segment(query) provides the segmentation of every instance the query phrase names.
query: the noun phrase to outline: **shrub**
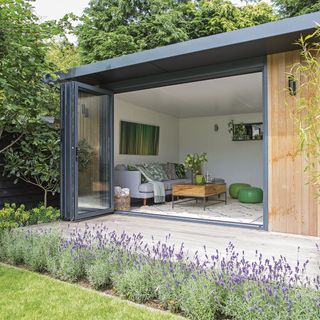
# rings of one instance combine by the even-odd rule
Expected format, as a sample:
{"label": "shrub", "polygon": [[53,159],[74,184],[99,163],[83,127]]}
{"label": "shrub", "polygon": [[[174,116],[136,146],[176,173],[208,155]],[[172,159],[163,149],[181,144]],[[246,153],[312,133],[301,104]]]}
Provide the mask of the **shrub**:
{"label": "shrub", "polygon": [[60,247],[56,256],[50,257],[47,259],[48,271],[52,273],[55,277],[60,279],[64,281],[74,282],[84,277],[85,273],[85,256],[83,250],[80,248],[73,247],[71,244],[65,244],[61,249]]}
{"label": "shrub", "polygon": [[6,262],[17,264],[27,264],[32,270],[39,271],[47,271],[47,259],[56,255],[57,249],[60,245],[61,240],[60,233],[52,230],[45,232],[33,232],[28,230],[18,229],[9,230],[7,229],[0,231],[0,260]]}
{"label": "shrub", "polygon": [[30,209],[31,210],[26,210],[23,204],[18,207],[15,203],[10,204],[6,203],[0,211],[0,229],[10,229],[22,226],[30,225],[35,224],[46,223],[58,220],[60,217],[60,210],[52,207],[48,207],[46,208],[42,205],[36,208]]}
{"label": "shrub", "polygon": [[24,231],[17,229],[11,231],[5,230],[0,230],[0,256],[2,261],[14,264],[19,264],[24,263],[24,257],[26,252],[29,252],[26,248],[26,241],[27,237]]}
{"label": "shrub", "polygon": [[284,257],[267,259],[257,252],[256,261],[250,261],[238,253],[230,243],[224,255],[217,251],[210,255],[205,250],[204,258],[200,259],[197,252],[193,257],[186,256],[182,246],[177,250],[166,243],[159,242],[151,246],[143,243],[142,235],[130,236],[124,233],[118,235],[114,232],[108,232],[106,228],[96,226],[92,228],[87,227],[83,232],[74,231],[66,241],[61,234],[54,231],[31,231],[27,229],[0,230],[0,260],[15,264],[24,263],[34,270],[45,271],[60,279],[73,282],[85,277],[94,288],[102,288],[109,284],[113,286],[120,296],[138,302],[144,302],[156,299],[170,310],[181,312],[191,319],[212,319],[221,315],[229,319],[240,320],[299,320],[303,319],[310,320],[320,319],[320,276],[308,279],[306,271],[308,261],[302,264],[298,261],[295,267],[290,266]]}
{"label": "shrub", "polygon": [[127,299],[137,302],[145,302],[152,299],[156,298],[154,283],[152,279],[152,267],[149,265],[142,265],[136,268],[129,269],[122,274],[118,274],[113,277],[113,283],[115,288],[119,295]]}
{"label": "shrub", "polygon": [[170,261],[165,261],[161,266],[161,271],[158,275],[158,284],[157,290],[159,299],[164,306],[166,308],[173,312],[181,312],[180,303],[181,289],[182,285],[186,280],[189,276],[189,272],[186,270],[186,266],[184,262],[179,262],[173,263]]}
{"label": "shrub", "polygon": [[228,291],[227,299],[225,300],[224,313],[236,319],[269,320],[279,319],[283,320],[316,319],[320,319],[320,309],[316,302],[317,296],[319,297],[315,290],[302,288],[293,288],[289,289],[278,284],[258,284],[254,282],[247,282]]}
{"label": "shrub", "polygon": [[111,277],[112,269],[110,265],[100,260],[98,260],[86,268],[86,275],[89,282],[92,287],[96,289],[101,289],[105,287],[110,284],[111,284]]}
{"label": "shrub", "polygon": [[24,263],[28,265],[32,270],[41,272],[48,271],[48,258],[56,257],[58,253],[58,249],[61,241],[59,232],[51,231],[49,233],[45,232],[41,234],[35,233],[30,233],[25,242]]}
{"label": "shrub", "polygon": [[60,210],[55,208],[51,206],[47,207],[40,205],[39,207],[33,208],[29,210],[30,216],[28,223],[30,225],[37,224],[46,223],[58,220],[60,217]]}
{"label": "shrub", "polygon": [[215,287],[212,281],[208,278],[204,276],[198,276],[193,275],[189,280],[181,284],[181,293],[179,298],[180,304],[181,309],[186,316],[196,320],[210,320],[214,319],[216,313],[219,306],[216,299],[215,292]]}
{"label": "shrub", "polygon": [[11,228],[15,228],[26,224],[30,217],[30,216],[29,212],[25,210],[25,206],[21,204],[18,208],[15,203],[10,204],[6,203],[2,209],[0,211],[0,229]]}

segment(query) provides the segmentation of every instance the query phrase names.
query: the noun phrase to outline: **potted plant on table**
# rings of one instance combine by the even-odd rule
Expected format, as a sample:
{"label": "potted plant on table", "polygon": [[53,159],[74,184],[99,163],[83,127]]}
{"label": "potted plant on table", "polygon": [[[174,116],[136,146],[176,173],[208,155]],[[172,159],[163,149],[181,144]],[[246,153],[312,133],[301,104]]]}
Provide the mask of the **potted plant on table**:
{"label": "potted plant on table", "polygon": [[205,181],[204,177],[201,173],[202,165],[208,161],[207,153],[202,153],[200,156],[197,152],[193,154],[188,154],[185,159],[184,164],[186,171],[190,172],[191,174],[191,181],[192,183],[201,184]]}

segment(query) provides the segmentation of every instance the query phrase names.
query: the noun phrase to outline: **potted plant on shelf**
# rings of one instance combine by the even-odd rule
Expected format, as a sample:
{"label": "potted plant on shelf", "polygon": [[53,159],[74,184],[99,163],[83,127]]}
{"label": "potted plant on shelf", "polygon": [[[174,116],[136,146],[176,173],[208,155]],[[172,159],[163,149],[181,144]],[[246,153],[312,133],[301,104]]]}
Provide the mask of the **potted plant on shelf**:
{"label": "potted plant on shelf", "polygon": [[245,124],[242,122],[238,124],[234,124],[234,122],[232,119],[228,124],[228,132],[232,134],[232,139],[238,141],[244,140],[248,140],[249,138],[249,136],[247,134],[247,130]]}
{"label": "potted plant on shelf", "polygon": [[194,183],[199,184],[203,184],[205,181],[204,177],[201,173],[202,165],[208,161],[207,153],[202,153],[200,156],[197,152],[193,154],[188,154],[185,159],[184,164],[186,171],[190,172],[191,174],[191,180],[192,184]]}

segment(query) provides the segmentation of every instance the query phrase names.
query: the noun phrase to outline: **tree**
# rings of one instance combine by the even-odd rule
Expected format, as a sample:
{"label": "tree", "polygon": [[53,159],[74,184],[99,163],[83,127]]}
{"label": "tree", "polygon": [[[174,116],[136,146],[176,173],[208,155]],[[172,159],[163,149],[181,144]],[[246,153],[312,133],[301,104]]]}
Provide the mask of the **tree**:
{"label": "tree", "polygon": [[32,12],[31,2],[27,0],[0,0],[0,153],[2,153],[19,141],[39,123],[41,116],[46,115],[54,115],[58,113],[59,109],[58,99],[59,99],[58,91],[44,83],[41,80],[44,74],[52,73],[55,67],[45,59],[48,46],[48,40],[58,30],[53,23],[40,24],[38,19]]}
{"label": "tree", "polygon": [[47,197],[48,193],[54,194],[59,191],[60,171],[59,172],[60,162],[60,147],[59,130],[46,123],[41,123],[35,127],[33,132],[28,134],[20,141],[16,144],[14,148],[9,148],[4,154],[5,165],[4,166],[5,172],[9,176],[17,176],[16,183],[19,179],[36,186],[42,189],[44,193],[44,206],[47,207]]}
{"label": "tree", "polygon": [[272,21],[276,18],[273,12],[273,8],[265,2],[261,2],[254,4],[246,4],[248,5],[238,7],[234,5],[229,1],[221,0],[211,0],[209,1],[203,0],[199,2],[199,6],[195,14],[195,17],[193,23],[193,30],[195,31],[190,33],[190,38],[194,38],[225,32],[256,25]]}
{"label": "tree", "polygon": [[60,71],[64,72],[71,68],[81,65],[81,58],[76,46],[65,39],[57,41],[53,41],[48,45],[48,49],[46,55],[46,60],[50,63],[56,66],[56,71]]}
{"label": "tree", "polygon": [[[309,173],[310,182],[317,187],[318,195],[320,197],[320,96],[319,92],[320,84],[320,63],[319,59],[320,53],[320,27],[313,34],[300,38],[299,43],[301,47],[301,57],[300,62],[292,66],[291,75],[291,80],[297,81],[297,91],[293,98],[296,102],[293,105],[292,116],[295,122],[297,131],[299,135],[300,146],[300,150],[306,157],[306,164],[305,171]],[[290,90],[289,93],[293,94]]]}
{"label": "tree", "polygon": [[16,178],[15,182],[23,180],[42,189],[44,193],[44,202],[47,206],[47,194],[59,191],[59,181],[60,177],[59,168],[60,161],[59,130],[43,122],[43,116],[53,116],[58,119],[60,110],[59,97],[59,85],[47,85],[41,80],[46,73],[55,78],[53,72],[59,70],[65,70],[80,63],[79,56],[75,47],[67,41],[66,30],[70,30],[70,22],[74,17],[67,16],[58,22],[52,21],[41,23],[37,17],[33,14],[32,1],[28,0],[0,0],[0,152],[5,173]]}
{"label": "tree", "polygon": [[76,31],[78,37],[80,54],[84,62],[88,63],[109,58],[179,42],[200,37],[254,25],[270,21],[275,19],[272,7],[265,3],[250,4],[239,8],[226,0],[104,0],[96,1],[92,0],[80,20],[80,24]]}
{"label": "tree", "polygon": [[272,0],[273,4],[277,7],[281,15],[285,17],[289,17],[296,16],[313,12],[318,11],[320,10],[320,1],[318,0]]}

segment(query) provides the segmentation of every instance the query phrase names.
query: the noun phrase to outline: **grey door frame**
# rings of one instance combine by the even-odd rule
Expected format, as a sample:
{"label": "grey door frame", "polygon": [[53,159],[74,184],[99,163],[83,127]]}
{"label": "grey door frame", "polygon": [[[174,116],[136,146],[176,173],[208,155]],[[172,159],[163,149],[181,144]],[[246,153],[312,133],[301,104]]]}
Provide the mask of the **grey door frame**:
{"label": "grey door frame", "polygon": [[[60,199],[62,215],[64,219],[73,221],[113,212],[114,208],[113,182],[114,150],[113,144],[114,138],[114,132],[113,128],[114,124],[114,105],[113,92],[109,90],[99,88],[79,82],[73,81],[69,81],[61,84],[61,164],[60,168],[61,180],[61,184]],[[108,163],[110,190],[110,209],[101,210],[93,210],[87,213],[78,214],[78,165],[77,158],[78,134],[77,112],[78,104],[78,91],[88,92],[97,95],[103,95],[108,97],[106,101],[109,105],[109,122],[107,128],[107,138],[108,136],[107,147]]]}
{"label": "grey door frame", "polygon": [[[263,147],[263,178],[264,198],[263,229],[268,231],[268,150],[268,88],[267,59],[264,55],[256,58],[233,61],[232,62],[173,72],[166,72],[159,74],[145,77],[135,78],[119,82],[114,82],[101,84],[100,87],[114,93],[114,94],[140,90],[197,81],[220,78],[257,72],[262,72],[263,128],[264,132]],[[63,145],[67,146],[67,142],[62,139],[62,147],[61,168],[66,168],[61,170],[61,174],[62,180],[61,187],[64,191],[61,194],[61,207],[63,212],[67,213],[64,218],[72,221],[72,217],[68,216],[68,212],[72,209],[68,203],[69,195],[66,186],[70,185],[70,178],[65,174],[71,170],[65,162],[65,157],[70,157],[69,150],[63,149]],[[71,105],[72,99],[70,87],[74,82],[70,81],[63,84],[61,88],[61,109],[62,111],[61,118],[66,124],[70,124],[70,112],[66,112],[66,108],[62,105]],[[112,95],[112,129],[113,127],[113,97]],[[244,227],[240,222],[239,224],[231,224],[234,226]],[[69,135],[71,129],[68,125],[64,130],[68,130]],[[112,140],[112,160],[113,158],[113,138]],[[218,223],[221,225],[231,225],[227,223]],[[62,137],[66,136],[62,131]]]}

